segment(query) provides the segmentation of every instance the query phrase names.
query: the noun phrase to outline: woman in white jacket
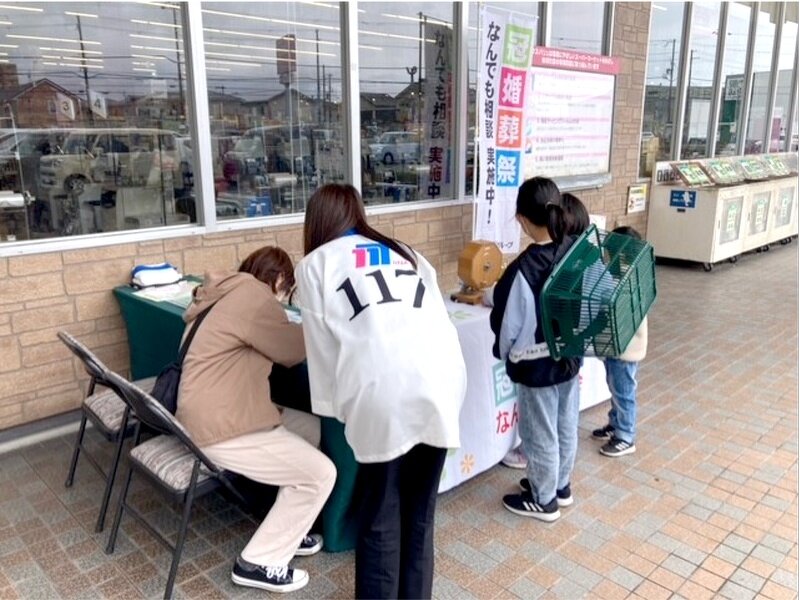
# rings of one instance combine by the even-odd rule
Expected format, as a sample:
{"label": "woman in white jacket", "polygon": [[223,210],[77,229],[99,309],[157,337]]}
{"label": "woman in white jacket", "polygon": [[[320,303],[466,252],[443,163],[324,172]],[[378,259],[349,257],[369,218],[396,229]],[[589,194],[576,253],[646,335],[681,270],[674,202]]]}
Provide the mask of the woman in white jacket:
{"label": "woman in white jacket", "polygon": [[459,447],[459,413],[466,387],[466,371],[455,328],[448,317],[432,266],[419,254],[368,226],[361,197],[352,185],[326,184],[311,197],[306,208],[304,232],[305,258],[296,266],[297,304],[302,310],[313,412],[344,422],[346,438],[359,464],[359,539],[356,550],[356,598],[430,598],[432,589],[434,518],[436,495],[447,448]]}

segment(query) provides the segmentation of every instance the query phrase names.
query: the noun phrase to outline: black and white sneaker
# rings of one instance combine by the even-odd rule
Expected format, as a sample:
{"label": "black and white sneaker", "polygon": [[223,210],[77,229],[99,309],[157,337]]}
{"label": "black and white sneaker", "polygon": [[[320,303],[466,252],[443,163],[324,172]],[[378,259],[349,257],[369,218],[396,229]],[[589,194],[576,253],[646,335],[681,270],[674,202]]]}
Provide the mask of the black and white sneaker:
{"label": "black and white sneaker", "polygon": [[619,439],[615,437],[611,437],[611,439],[599,449],[599,452],[604,455],[610,457],[617,457],[634,453],[636,450],[635,444]]}
{"label": "black and white sneaker", "polygon": [[259,566],[249,569],[241,565],[238,558],[234,565],[231,576],[233,582],[238,585],[263,589],[271,592],[286,593],[298,590],[306,586],[309,580],[308,574],[305,570],[291,568],[287,566],[279,567]]}
{"label": "black and white sneaker", "polygon": [[316,534],[309,534],[304,537],[295,553],[295,556],[309,556],[315,554],[320,551],[323,545],[323,540],[321,536]]}
{"label": "black and white sneaker", "polygon": [[605,439],[613,437],[614,429],[610,424],[608,424],[601,428],[595,429],[592,432],[592,437],[596,439]]}
{"label": "black and white sneaker", "polygon": [[555,521],[561,516],[556,498],[554,498],[548,503],[543,505],[533,500],[532,495],[528,492],[524,492],[520,494],[513,494],[504,496],[503,501],[505,508],[514,513],[523,516],[535,518],[543,521],[550,522]]}
{"label": "black and white sneaker", "polygon": [[[571,494],[570,484],[567,484],[565,487],[556,491],[556,499],[559,507],[566,507],[573,504],[573,498]],[[522,491],[531,494],[532,492],[530,482],[526,477],[519,480],[519,486]]]}

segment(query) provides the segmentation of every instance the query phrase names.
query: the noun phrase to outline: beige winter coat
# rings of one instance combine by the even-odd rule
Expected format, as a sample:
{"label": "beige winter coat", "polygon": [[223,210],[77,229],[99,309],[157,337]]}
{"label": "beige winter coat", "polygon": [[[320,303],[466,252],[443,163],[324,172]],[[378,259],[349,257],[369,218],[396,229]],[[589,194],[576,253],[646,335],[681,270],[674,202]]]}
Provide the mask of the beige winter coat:
{"label": "beige winter coat", "polygon": [[648,335],[647,317],[645,317],[623,353],[617,359],[630,362],[638,362],[644,359],[646,355]]}
{"label": "beige winter coat", "polygon": [[184,337],[197,315],[209,306],[214,305],[199,327],[184,359],[176,416],[187,429],[195,442],[202,447],[280,424],[280,414],[271,400],[268,377],[274,362],[287,366],[298,364],[306,357],[301,325],[289,322],[284,310],[268,286],[246,273],[206,273],[203,285],[197,288],[194,301],[183,316],[187,325]]}

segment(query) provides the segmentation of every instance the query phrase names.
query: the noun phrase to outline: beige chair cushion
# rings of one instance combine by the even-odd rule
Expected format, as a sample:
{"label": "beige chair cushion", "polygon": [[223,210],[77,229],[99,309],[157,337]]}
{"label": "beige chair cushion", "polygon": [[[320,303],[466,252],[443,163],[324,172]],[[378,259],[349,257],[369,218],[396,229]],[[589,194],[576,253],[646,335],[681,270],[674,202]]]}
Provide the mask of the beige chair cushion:
{"label": "beige chair cushion", "polygon": [[[111,389],[100,386],[97,387],[101,390],[84,399],[84,404],[88,410],[92,412],[103,424],[107,428],[113,432],[118,432],[121,426],[124,411],[126,406],[123,400]],[[145,379],[134,382],[134,383],[149,393],[152,389],[155,383],[155,377]]]}
{"label": "beige chair cushion", "polygon": [[[153,474],[170,488],[179,492],[188,489],[196,457],[177,438],[167,435],[160,435],[140,444],[131,450],[130,457]],[[201,466],[198,478],[198,484],[211,476],[207,469]]]}

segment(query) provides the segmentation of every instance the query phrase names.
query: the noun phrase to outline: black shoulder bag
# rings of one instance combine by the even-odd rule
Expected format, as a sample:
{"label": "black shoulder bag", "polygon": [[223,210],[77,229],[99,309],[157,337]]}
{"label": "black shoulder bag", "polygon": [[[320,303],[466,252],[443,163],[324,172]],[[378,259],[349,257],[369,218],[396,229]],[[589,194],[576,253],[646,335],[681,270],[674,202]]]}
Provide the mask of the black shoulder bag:
{"label": "black shoulder bag", "polygon": [[182,365],[189,346],[200,324],[214,306],[212,305],[200,313],[196,318],[185,340],[180,348],[177,360],[164,367],[157,377],[151,395],[156,399],[173,415],[176,413],[180,381],[182,370]]}

